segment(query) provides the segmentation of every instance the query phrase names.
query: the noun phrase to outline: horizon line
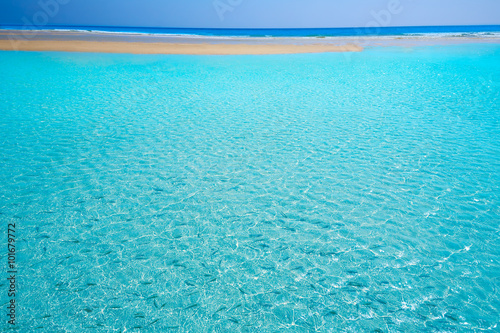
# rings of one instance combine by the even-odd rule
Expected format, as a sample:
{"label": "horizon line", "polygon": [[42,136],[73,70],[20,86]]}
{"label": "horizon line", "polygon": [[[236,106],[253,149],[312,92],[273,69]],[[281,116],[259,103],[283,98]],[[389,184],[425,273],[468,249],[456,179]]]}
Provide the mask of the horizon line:
{"label": "horizon line", "polygon": [[[27,29],[30,30],[44,30],[48,28],[59,27],[87,27],[91,28],[93,27],[98,28],[100,27],[105,28],[109,27],[118,28],[136,28],[159,29],[186,29],[209,30],[302,30],[325,29],[364,29],[366,28],[361,26],[343,27],[296,27],[252,28],[229,28],[195,27],[172,27],[150,26],[138,26],[116,25],[85,25],[63,24],[57,24],[53,25],[31,26],[37,29]],[[500,27],[500,23],[496,24],[477,24],[455,25],[419,25],[397,26],[381,26],[377,28],[417,28],[440,27]],[[27,24],[6,24],[0,23],[0,29],[7,27],[25,27]]]}

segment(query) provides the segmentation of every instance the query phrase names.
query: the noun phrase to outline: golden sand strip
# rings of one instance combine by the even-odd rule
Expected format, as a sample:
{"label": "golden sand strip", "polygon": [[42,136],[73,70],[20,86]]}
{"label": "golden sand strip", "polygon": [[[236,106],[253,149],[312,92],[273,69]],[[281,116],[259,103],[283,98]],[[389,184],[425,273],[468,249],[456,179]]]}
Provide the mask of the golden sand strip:
{"label": "golden sand strip", "polygon": [[58,40],[48,41],[38,40],[17,42],[9,40],[0,40],[0,50],[14,51],[61,51],[65,52],[118,53],[141,54],[172,54],[195,55],[252,55],[275,54],[313,53],[336,52],[358,52],[363,50],[363,47],[352,44],[340,45],[316,44],[307,45],[281,44],[260,44],[256,45],[240,44],[217,44],[161,43],[127,42],[76,41],[64,41]]}

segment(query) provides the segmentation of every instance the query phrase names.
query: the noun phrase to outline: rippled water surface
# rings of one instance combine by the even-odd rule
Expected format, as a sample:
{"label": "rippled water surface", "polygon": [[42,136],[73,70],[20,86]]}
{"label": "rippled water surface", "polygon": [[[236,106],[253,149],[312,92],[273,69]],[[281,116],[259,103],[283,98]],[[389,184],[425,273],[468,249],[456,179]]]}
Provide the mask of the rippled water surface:
{"label": "rippled water surface", "polygon": [[[469,332],[498,332],[500,328],[500,51],[499,45],[465,45],[441,47],[367,49],[363,53],[260,56],[167,56],[0,52],[0,219],[5,230],[7,223],[16,223],[18,255],[18,330],[24,332]],[[0,329],[6,330],[7,279],[0,283],[3,311]],[[2,266],[7,263],[6,251],[2,250]],[[6,229],[2,243],[6,250]]]}

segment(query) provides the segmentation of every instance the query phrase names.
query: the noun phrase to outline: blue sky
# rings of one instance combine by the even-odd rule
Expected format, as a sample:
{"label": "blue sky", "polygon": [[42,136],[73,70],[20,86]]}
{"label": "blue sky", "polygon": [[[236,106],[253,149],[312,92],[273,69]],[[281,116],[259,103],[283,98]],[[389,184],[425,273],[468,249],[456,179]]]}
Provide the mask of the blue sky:
{"label": "blue sky", "polygon": [[288,28],[325,27],[405,26],[410,25],[465,25],[500,24],[500,0],[0,0],[0,24],[7,25],[21,24],[48,25],[103,25],[120,26],[222,28]]}

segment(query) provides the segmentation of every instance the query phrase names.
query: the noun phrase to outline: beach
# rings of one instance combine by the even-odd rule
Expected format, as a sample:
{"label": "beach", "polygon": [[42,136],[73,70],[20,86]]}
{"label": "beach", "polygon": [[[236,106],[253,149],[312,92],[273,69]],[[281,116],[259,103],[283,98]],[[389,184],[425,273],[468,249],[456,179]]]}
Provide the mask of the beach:
{"label": "beach", "polygon": [[364,49],[360,46],[350,42],[324,43],[319,42],[303,44],[296,43],[290,39],[278,42],[261,41],[238,39],[221,40],[216,38],[189,38],[177,36],[168,36],[152,37],[147,35],[133,34],[118,34],[111,36],[100,33],[25,31],[17,31],[7,32],[0,32],[0,50],[9,51],[52,51],[75,52],[106,53],[151,54],[215,55],[248,55],[271,54],[319,53],[330,52],[358,52]]}
{"label": "beach", "polygon": [[406,47],[461,44],[468,43],[500,43],[500,37],[475,37],[452,36],[435,38],[415,36],[360,36],[316,38],[310,37],[259,37],[225,36],[173,35],[129,33],[117,33],[70,31],[24,30],[5,30],[0,32],[0,50],[9,51],[53,51],[103,53],[154,54],[215,55],[252,55],[275,54],[321,53],[330,52],[360,52],[366,48],[394,46]]}
{"label": "beach", "polygon": [[272,54],[316,53],[331,52],[358,52],[364,49],[359,46],[351,44],[341,45],[327,45],[323,44],[305,45],[261,45],[239,44],[198,44],[164,43],[118,42],[84,41],[24,41],[19,44],[15,44],[8,40],[0,40],[0,50],[35,51],[53,51],[76,52],[107,53],[152,54],[173,54],[196,55],[249,55]]}

